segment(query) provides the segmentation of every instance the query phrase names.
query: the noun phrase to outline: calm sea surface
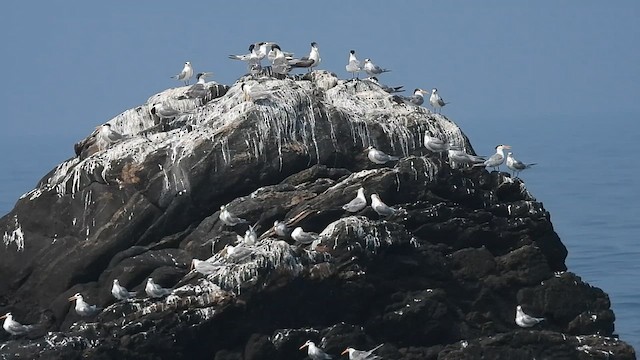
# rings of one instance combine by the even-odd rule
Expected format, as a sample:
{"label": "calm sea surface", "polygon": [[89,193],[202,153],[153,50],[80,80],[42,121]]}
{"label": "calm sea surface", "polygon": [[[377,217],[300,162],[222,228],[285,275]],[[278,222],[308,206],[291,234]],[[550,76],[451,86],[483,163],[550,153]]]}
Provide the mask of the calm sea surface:
{"label": "calm sea surface", "polygon": [[[512,144],[514,154],[522,161],[539,163],[535,167],[520,174],[530,191],[550,211],[553,225],[569,252],[567,263],[569,269],[591,285],[601,288],[609,294],[616,317],[616,331],[623,340],[640,349],[640,240],[640,168],[636,156],[636,137],[640,135],[639,114],[619,116],[559,116],[531,119],[467,119],[457,122],[470,138],[478,154],[489,155],[498,143]],[[8,212],[21,194],[32,189],[36,182],[58,163],[73,155],[73,139],[56,139],[57,143],[43,140],[41,148],[26,147],[27,139],[17,137],[0,144],[0,216]]]}

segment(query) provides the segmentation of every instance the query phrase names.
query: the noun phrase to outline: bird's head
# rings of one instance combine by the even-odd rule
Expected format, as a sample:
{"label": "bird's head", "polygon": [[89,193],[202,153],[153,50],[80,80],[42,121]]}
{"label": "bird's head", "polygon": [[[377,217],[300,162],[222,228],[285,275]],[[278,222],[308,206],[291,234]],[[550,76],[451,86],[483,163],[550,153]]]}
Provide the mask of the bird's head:
{"label": "bird's head", "polygon": [[299,348],[300,350],[308,346],[314,345],[314,343],[312,341],[308,340]]}
{"label": "bird's head", "polygon": [[317,43],[315,42],[311,42],[311,47],[317,47]]}
{"label": "bird's head", "polygon": [[353,55],[355,55],[355,50],[350,50],[350,54]]}
{"label": "bird's head", "polygon": [[186,63],[185,61],[185,66],[189,66],[190,68],[191,64],[188,60]]}
{"label": "bird's head", "polygon": [[0,319],[2,319],[6,318],[11,320],[12,319],[12,315],[11,312],[7,312],[5,315],[1,316],[0,315]]}
{"label": "bird's head", "polygon": [[76,294],[72,296],[69,298],[67,299],[70,301],[78,300],[82,300],[83,298],[81,294],[80,293],[76,293]]}
{"label": "bird's head", "polygon": [[345,349],[340,355],[343,355],[348,353],[350,355],[354,350],[353,348],[349,347]]}
{"label": "bird's head", "polygon": [[510,145],[500,144],[495,147],[496,150],[503,149],[511,149],[511,146]]}

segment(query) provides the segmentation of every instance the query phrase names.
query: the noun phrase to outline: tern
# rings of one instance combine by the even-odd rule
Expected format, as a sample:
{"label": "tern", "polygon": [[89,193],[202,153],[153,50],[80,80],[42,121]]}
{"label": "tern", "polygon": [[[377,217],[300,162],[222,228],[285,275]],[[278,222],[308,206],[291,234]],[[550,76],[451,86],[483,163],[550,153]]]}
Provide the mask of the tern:
{"label": "tern", "polygon": [[9,312],[4,315],[0,317],[0,319],[5,319],[3,323],[3,329],[7,332],[12,335],[22,335],[27,333],[34,329],[34,325],[24,325],[20,323],[13,319],[11,312]]}
{"label": "tern", "polygon": [[384,345],[381,344],[368,351],[359,350],[349,347],[344,350],[341,355],[348,353],[349,357],[349,360],[371,360],[380,359],[381,357],[372,353]]}
{"label": "tern", "polygon": [[156,103],[150,108],[150,113],[157,116],[161,119],[171,119],[183,114],[181,112],[164,103]]}
{"label": "tern", "polygon": [[448,103],[443,100],[438,93],[436,88],[433,88],[430,97],[429,102],[432,107],[433,107],[434,111],[438,111]]}
{"label": "tern", "polygon": [[291,67],[288,62],[288,60],[285,55],[277,44],[273,44],[267,56],[271,62],[272,66],[272,70],[275,74],[286,75],[290,71]]}
{"label": "tern", "polygon": [[123,139],[123,135],[117,132],[112,129],[112,124],[106,123],[96,128],[96,142],[98,146],[99,150],[105,150],[111,145]]}
{"label": "tern", "polygon": [[370,195],[372,202],[371,201],[371,206],[378,215],[383,216],[389,216],[394,214],[397,210],[391,207],[390,207],[383,202],[381,200],[379,196],[379,195],[374,193]]}
{"label": "tern", "polygon": [[76,294],[68,299],[70,301],[75,301],[75,310],[78,315],[83,316],[92,316],[96,314],[102,310],[95,305],[90,305],[84,301],[83,297],[80,293],[76,293]]}
{"label": "tern", "polygon": [[363,69],[369,76],[373,76],[381,74],[385,72],[388,72],[392,70],[382,68],[375,64],[369,59],[368,58],[364,60],[364,64]]}
{"label": "tern", "polygon": [[131,292],[127,290],[127,289],[120,285],[118,279],[114,279],[111,291],[112,295],[118,300],[126,300],[135,296],[137,292]]}
{"label": "tern", "polygon": [[220,252],[222,257],[223,256],[231,262],[238,263],[252,256],[256,251],[256,249],[241,245],[234,246],[229,244],[225,246],[225,248]]}
{"label": "tern", "polygon": [[482,157],[469,154],[462,150],[454,149],[448,149],[448,155],[449,159],[456,167],[458,164],[469,165],[482,163],[486,160]]}
{"label": "tern", "polygon": [[222,266],[220,263],[216,262],[205,261],[197,259],[193,259],[191,265],[191,269],[194,270],[203,275],[209,275],[217,271]]}
{"label": "tern", "polygon": [[367,80],[374,83],[382,88],[382,90],[386,92],[391,94],[394,93],[402,92],[404,91],[403,86],[401,86],[391,87],[384,84],[381,84],[377,78],[378,77],[369,77]]}
{"label": "tern", "polygon": [[154,282],[152,278],[150,276],[147,280],[145,287],[145,291],[148,296],[152,298],[160,298],[171,293],[172,289],[163,288]]}
{"label": "tern", "polygon": [[533,317],[525,313],[522,309],[521,305],[517,305],[516,310],[515,323],[519,326],[524,328],[528,328],[533,326],[545,320],[544,318],[539,318]]}
{"label": "tern", "polygon": [[332,356],[327,354],[325,351],[320,348],[316,346],[314,342],[308,340],[298,349],[302,350],[304,347],[308,347],[307,352],[308,355],[310,359],[315,360],[321,360],[332,359]]}
{"label": "tern", "polygon": [[264,54],[261,53],[260,48],[264,43],[258,43],[249,45],[249,53],[241,55],[229,55],[230,59],[245,61],[247,64],[247,68],[251,74],[255,70],[261,70],[261,66],[260,62],[266,55],[266,49]]}
{"label": "tern", "polygon": [[248,221],[244,219],[238,217],[232,213],[227,209],[226,205],[222,205],[220,208],[221,212],[220,210],[219,218],[225,225],[230,226],[234,226],[240,224],[247,223]]}
{"label": "tern", "polygon": [[424,97],[428,92],[422,89],[418,88],[415,88],[412,96],[406,97],[396,96],[392,99],[397,102],[401,104],[406,103],[418,106],[422,105],[424,102]]}
{"label": "tern", "polygon": [[[255,45],[259,45],[259,52],[260,59],[267,57],[268,61],[272,61],[272,58],[273,54],[269,55],[270,51],[274,45],[278,47],[278,49],[280,49],[279,45],[277,43],[273,42],[260,42]],[[283,51],[284,57],[285,55],[286,60],[291,60],[293,57],[293,53]]]}
{"label": "tern", "polygon": [[181,72],[178,74],[171,77],[177,80],[182,81],[187,85],[188,85],[190,79],[193,75],[193,69],[191,64],[189,61],[185,62],[184,66]]}
{"label": "tern", "polygon": [[357,77],[359,72],[362,70],[360,61],[356,58],[355,51],[356,50],[350,50],[348,63],[346,66],[346,71],[352,74],[352,79]]}
{"label": "tern", "polygon": [[308,57],[303,57],[299,59],[293,59],[288,61],[288,63],[291,67],[300,68],[309,68],[309,71],[312,71],[314,67],[317,67],[321,60],[317,43],[312,41],[310,53]]}
{"label": "tern", "polygon": [[249,225],[249,229],[246,230],[243,240],[243,244],[248,245],[255,245],[257,241],[258,237],[254,227],[254,226]]}
{"label": "tern", "polygon": [[285,222],[276,220],[274,223],[273,228],[276,235],[280,237],[288,237],[286,236],[290,233],[290,229],[287,226]]}
{"label": "tern", "polygon": [[291,238],[297,242],[298,243],[305,245],[311,244],[312,243],[320,238],[318,234],[313,232],[305,232],[302,227],[296,227],[291,234]]}
{"label": "tern", "polygon": [[495,170],[499,170],[500,165],[504,163],[505,159],[504,153],[504,149],[509,149],[512,147],[508,145],[501,145],[503,144],[495,146],[496,153],[491,156],[481,164],[476,164],[473,166],[479,166],[490,167]]}
{"label": "tern", "polygon": [[364,151],[368,151],[368,156],[369,160],[376,164],[384,164],[390,161],[396,161],[400,159],[399,157],[395,156],[389,155],[381,151],[376,149],[372,146],[370,146]]}
{"label": "tern", "polygon": [[533,166],[537,164],[535,163],[526,164],[516,159],[510,151],[507,155],[506,162],[507,167],[513,172],[513,176],[518,177],[520,172]]}
{"label": "tern", "polygon": [[205,86],[207,77],[214,74],[210,72],[206,72],[202,73],[198,73],[196,77],[198,81],[193,85],[184,93],[187,98],[198,98],[200,99],[205,98],[208,92]]}
{"label": "tern", "polygon": [[364,188],[360,187],[357,192],[357,196],[348,203],[342,206],[342,210],[343,209],[349,212],[354,213],[359,211],[366,207],[367,203],[367,199],[364,192]]}
{"label": "tern", "polygon": [[435,137],[431,136],[425,131],[424,140],[424,145],[429,151],[439,153],[441,154],[451,149],[455,149],[459,150],[459,148],[447,142]]}

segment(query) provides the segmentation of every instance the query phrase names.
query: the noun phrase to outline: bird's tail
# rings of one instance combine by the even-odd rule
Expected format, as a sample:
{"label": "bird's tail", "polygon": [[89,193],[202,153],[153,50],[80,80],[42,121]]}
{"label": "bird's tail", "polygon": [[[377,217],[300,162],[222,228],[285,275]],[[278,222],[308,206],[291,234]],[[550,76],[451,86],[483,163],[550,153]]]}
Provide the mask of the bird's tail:
{"label": "bird's tail", "polygon": [[238,55],[228,55],[228,58],[231,59],[238,60],[242,60],[242,57]]}
{"label": "bird's tail", "polygon": [[537,165],[537,163],[529,163],[531,164],[526,164],[525,167],[526,169],[530,168],[535,165]]}

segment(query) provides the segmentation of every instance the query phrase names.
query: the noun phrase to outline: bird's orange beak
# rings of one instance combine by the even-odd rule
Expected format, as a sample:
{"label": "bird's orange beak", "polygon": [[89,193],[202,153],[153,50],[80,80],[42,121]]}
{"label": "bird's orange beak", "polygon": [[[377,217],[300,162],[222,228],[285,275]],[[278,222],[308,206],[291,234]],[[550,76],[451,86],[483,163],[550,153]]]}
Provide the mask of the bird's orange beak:
{"label": "bird's orange beak", "polygon": [[2,319],[6,318],[8,314],[4,314],[6,315],[0,316],[0,319]]}
{"label": "bird's orange beak", "polygon": [[76,296],[75,295],[69,298],[68,297],[68,301],[72,301],[76,299]]}
{"label": "bird's orange beak", "polygon": [[306,343],[302,345],[299,349],[300,350],[306,347],[307,346],[309,345]]}
{"label": "bird's orange beak", "polygon": [[340,355],[344,355],[344,354],[348,353],[348,348],[344,350]]}

